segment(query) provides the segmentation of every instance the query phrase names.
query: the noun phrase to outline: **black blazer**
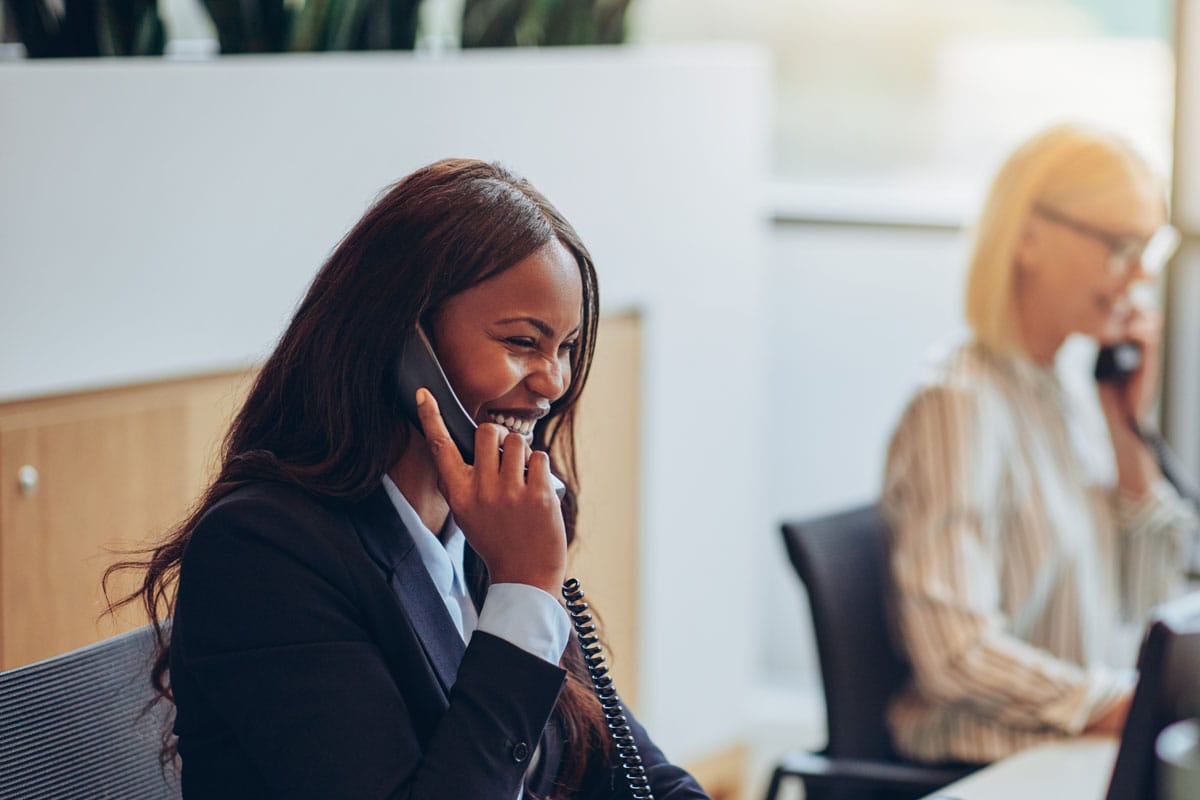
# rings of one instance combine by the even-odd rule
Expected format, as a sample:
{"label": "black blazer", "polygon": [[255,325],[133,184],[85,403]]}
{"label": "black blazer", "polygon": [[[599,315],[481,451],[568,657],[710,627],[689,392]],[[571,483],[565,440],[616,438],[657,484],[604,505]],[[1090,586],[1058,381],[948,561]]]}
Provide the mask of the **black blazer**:
{"label": "black blazer", "polygon": [[[238,489],[205,513],[183,556],[171,638],[170,675],[176,706],[184,798],[400,798],[440,800],[515,800],[538,742],[541,756],[527,783],[526,797],[546,797],[552,790],[563,755],[563,739],[551,717],[566,672],[496,637],[477,631],[465,647],[404,526],[382,487],[364,501],[350,504],[319,499],[290,487],[265,483]],[[657,800],[691,800],[707,797],[689,775],[670,764],[634,719],[632,724]],[[629,797],[618,770],[593,770],[577,797],[595,800]],[[479,559],[471,557],[466,567],[481,588],[485,581]]]}

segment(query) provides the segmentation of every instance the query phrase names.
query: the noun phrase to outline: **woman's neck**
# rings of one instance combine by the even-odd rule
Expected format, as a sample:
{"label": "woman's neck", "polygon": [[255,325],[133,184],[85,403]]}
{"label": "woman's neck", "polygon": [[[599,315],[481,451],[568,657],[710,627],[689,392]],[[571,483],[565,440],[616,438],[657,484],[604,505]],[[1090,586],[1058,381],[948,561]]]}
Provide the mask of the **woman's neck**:
{"label": "woman's neck", "polygon": [[400,458],[388,471],[389,476],[429,530],[436,533],[441,530],[449,513],[449,505],[438,488],[437,469],[423,437],[415,430],[410,430],[409,441]]}
{"label": "woman's neck", "polygon": [[1056,355],[1067,337],[1056,325],[1056,309],[1042,307],[1035,300],[1036,295],[1017,293],[1017,314],[1020,337],[1023,348],[1034,362],[1045,367],[1054,366]]}

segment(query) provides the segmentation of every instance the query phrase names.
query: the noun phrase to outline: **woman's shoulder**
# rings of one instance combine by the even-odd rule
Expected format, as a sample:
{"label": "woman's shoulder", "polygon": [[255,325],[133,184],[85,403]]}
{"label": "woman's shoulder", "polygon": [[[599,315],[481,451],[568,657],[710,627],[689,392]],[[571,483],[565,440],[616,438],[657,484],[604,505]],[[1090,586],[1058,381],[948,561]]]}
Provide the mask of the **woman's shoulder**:
{"label": "woman's shoulder", "polygon": [[1003,369],[1003,358],[973,338],[964,338],[940,343],[929,349],[925,361],[925,367],[917,392],[949,392],[967,395],[977,394],[993,387]]}
{"label": "woman's shoulder", "polygon": [[906,405],[894,432],[893,441],[909,438],[909,433],[924,441],[932,431],[953,429],[956,438],[965,440],[987,435],[986,431],[1007,431],[1012,411],[1005,388],[1004,359],[974,340],[968,339],[933,351],[926,363],[926,369]]}
{"label": "woman's shoulder", "polygon": [[942,343],[930,349],[923,363],[921,371],[907,406],[907,414],[929,407],[938,407],[948,404],[955,406],[972,403],[987,389],[991,379],[988,360],[973,341],[966,341],[949,344]]}
{"label": "woman's shoulder", "polygon": [[313,557],[328,556],[331,548],[340,550],[352,528],[347,504],[330,498],[326,498],[298,487],[277,482],[259,481],[237,487],[212,503],[195,524],[185,556],[194,555],[194,551],[215,547],[235,541],[242,543],[253,542],[297,554],[303,553]]}
{"label": "woman's shoulder", "polygon": [[276,511],[287,513],[291,512],[320,514],[337,513],[337,502],[294,485],[276,481],[259,480],[243,484],[224,494],[213,503],[206,514],[216,513],[245,512],[258,508],[270,508]]}

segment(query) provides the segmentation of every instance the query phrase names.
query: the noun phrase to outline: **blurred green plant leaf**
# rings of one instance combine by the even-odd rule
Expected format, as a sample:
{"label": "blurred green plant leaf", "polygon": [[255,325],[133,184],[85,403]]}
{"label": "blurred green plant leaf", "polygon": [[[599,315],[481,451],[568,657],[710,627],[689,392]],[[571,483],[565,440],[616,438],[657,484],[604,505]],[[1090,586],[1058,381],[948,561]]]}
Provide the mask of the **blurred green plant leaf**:
{"label": "blurred green plant leaf", "polygon": [[158,14],[156,0],[64,0],[53,4],[44,0],[5,0],[6,13],[30,58],[161,55],[165,45],[165,28]]}
{"label": "blurred green plant leaf", "polygon": [[586,45],[622,43],[625,38],[625,20],[630,0],[465,0],[463,12],[462,43],[463,48],[486,47]]}
{"label": "blurred green plant leaf", "polygon": [[409,50],[415,46],[420,0],[203,0],[217,29],[221,53],[337,51],[373,49]]}
{"label": "blurred green plant leaf", "polygon": [[[202,0],[216,28],[222,54],[371,49],[408,50],[415,46],[421,0]],[[162,54],[165,44],[165,29],[154,0],[3,0],[7,15],[30,57],[69,57],[147,55]],[[614,44],[625,39],[625,19],[630,0],[465,0],[463,10],[462,47],[491,47]]]}

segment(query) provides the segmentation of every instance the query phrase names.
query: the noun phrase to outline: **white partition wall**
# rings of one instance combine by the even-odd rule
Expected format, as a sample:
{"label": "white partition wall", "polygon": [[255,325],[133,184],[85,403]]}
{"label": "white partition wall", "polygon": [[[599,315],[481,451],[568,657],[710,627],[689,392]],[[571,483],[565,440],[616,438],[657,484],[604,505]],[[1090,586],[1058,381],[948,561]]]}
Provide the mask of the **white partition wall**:
{"label": "white partition wall", "polygon": [[755,558],[773,523],[766,511],[764,323],[761,312],[768,223],[761,194],[767,160],[768,68],[751,48],[713,46],[662,50],[628,48],[468,53],[435,60],[409,54],[230,58],[200,63],[129,60],[0,64],[0,400],[249,364],[265,356],[319,263],[382,187],[419,165],[447,155],[499,159],[531,179],[574,222],[597,260],[605,311],[638,308],[644,319],[642,558],[641,581],[641,712],[671,756],[685,760],[724,744],[741,723],[757,650]]}
{"label": "white partition wall", "polygon": [[[886,450],[893,428],[924,372],[931,347],[962,329],[961,300],[967,239],[963,231],[949,224],[906,225],[792,220],[778,223],[771,241],[768,273],[768,338],[774,355],[768,377],[768,415],[773,427],[767,459],[771,467],[767,487],[773,522],[821,515],[878,500]],[[772,525],[770,547],[774,557],[764,564],[763,604],[765,688],[757,703],[764,722],[782,723],[797,716],[805,694],[819,707],[820,672],[809,636],[805,594],[786,557],[777,524]],[[819,726],[812,744],[820,746]]]}

